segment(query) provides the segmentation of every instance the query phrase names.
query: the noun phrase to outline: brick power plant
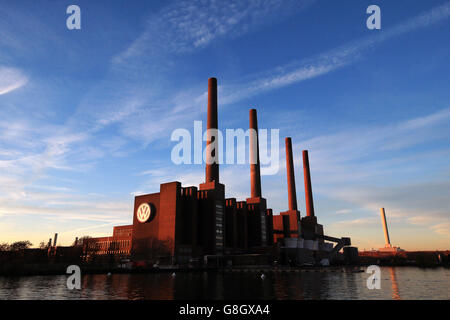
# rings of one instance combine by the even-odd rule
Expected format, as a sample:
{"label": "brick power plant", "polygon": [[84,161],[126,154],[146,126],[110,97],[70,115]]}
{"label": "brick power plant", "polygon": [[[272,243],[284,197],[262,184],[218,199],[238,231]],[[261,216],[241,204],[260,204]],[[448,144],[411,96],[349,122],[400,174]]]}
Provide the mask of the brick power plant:
{"label": "brick power plant", "polygon": [[[85,256],[106,255],[123,258],[127,257],[136,262],[144,262],[148,264],[175,265],[185,265],[195,263],[199,265],[229,265],[272,264],[275,260],[280,263],[311,264],[327,264],[333,261],[340,249],[344,248],[344,255],[357,256],[357,248],[350,247],[350,238],[336,238],[324,235],[323,226],[318,223],[314,210],[310,171],[307,151],[303,150],[303,168],[306,202],[306,216],[302,218],[297,206],[294,163],[291,138],[285,138],[286,151],[287,187],[289,210],[274,216],[262,193],[260,171],[257,114],[256,109],[250,109],[249,125],[256,133],[256,139],[250,135],[250,150],[256,150],[256,163],[250,164],[251,186],[251,196],[245,200],[239,201],[234,198],[225,198],[225,186],[219,182],[219,164],[207,159],[205,181],[198,186],[183,187],[178,181],[160,184],[160,192],[136,196],[134,202],[133,225],[114,227],[113,237],[93,238],[85,240],[83,246]],[[218,129],[217,78],[209,78],[208,85],[207,129]],[[215,154],[207,154],[210,160]],[[209,138],[207,144],[213,142]]]}

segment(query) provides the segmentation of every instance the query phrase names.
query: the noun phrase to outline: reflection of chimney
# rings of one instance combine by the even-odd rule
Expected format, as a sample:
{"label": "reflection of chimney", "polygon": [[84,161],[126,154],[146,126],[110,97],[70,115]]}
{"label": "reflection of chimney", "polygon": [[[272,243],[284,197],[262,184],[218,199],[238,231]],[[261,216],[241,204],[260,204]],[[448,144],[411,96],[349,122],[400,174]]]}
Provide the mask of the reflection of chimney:
{"label": "reflection of chimney", "polygon": [[[208,78],[208,107],[207,114],[207,146],[213,142],[214,142],[215,136],[211,137],[210,130],[208,129],[218,129],[218,112],[217,108],[218,104],[217,99],[217,78]],[[214,181],[219,182],[218,146],[216,142],[216,148],[214,148],[213,152],[207,152],[206,157],[207,157],[206,170],[206,182],[210,182]],[[211,162],[214,157],[217,160],[213,163]]]}
{"label": "reflection of chimney", "polygon": [[385,210],[384,208],[380,208],[381,218],[383,226],[385,239],[385,246],[387,247],[391,247],[391,245],[388,230],[387,223],[386,219]]}
{"label": "reflection of chimney", "polygon": [[[249,139],[250,159],[253,159],[250,164],[251,178],[251,197],[254,198],[261,197],[261,186],[260,167],[259,150],[258,135],[257,114],[256,109],[250,109],[249,116],[249,125],[250,129],[249,135]],[[255,134],[251,133],[253,128]],[[256,155],[253,153],[256,152]]]}
{"label": "reflection of chimney", "polygon": [[289,210],[297,210],[296,188],[295,185],[294,165],[293,161],[292,148],[291,138],[289,137],[285,137],[286,160],[287,176],[288,192]]}
{"label": "reflection of chimney", "polygon": [[390,278],[392,286],[392,298],[395,300],[401,300],[400,293],[399,295],[399,290],[397,282],[396,273],[394,268],[393,267],[389,267]]}
{"label": "reflection of chimney", "polygon": [[314,217],[315,216],[314,211],[313,199],[311,182],[310,171],[309,163],[308,152],[307,150],[303,150],[303,169],[304,173],[305,195],[307,215],[308,216]]}
{"label": "reflection of chimney", "polygon": [[53,246],[56,246],[57,241],[58,233],[55,233]]}

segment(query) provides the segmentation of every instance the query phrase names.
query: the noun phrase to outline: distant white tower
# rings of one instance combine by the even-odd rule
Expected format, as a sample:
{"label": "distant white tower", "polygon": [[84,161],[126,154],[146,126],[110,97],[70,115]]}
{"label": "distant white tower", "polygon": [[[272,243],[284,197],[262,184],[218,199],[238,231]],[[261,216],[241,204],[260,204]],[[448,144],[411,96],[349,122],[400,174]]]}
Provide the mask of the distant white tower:
{"label": "distant white tower", "polygon": [[389,235],[386,218],[385,211],[385,209],[384,208],[380,208],[381,218],[383,226],[385,239],[385,247],[389,247],[390,249],[391,245]]}
{"label": "distant white tower", "polygon": [[405,251],[397,247],[392,247],[390,240],[387,223],[386,217],[385,210],[384,208],[380,208],[381,218],[383,226],[385,239],[385,246],[384,248],[380,248],[379,251],[388,252],[392,252]]}

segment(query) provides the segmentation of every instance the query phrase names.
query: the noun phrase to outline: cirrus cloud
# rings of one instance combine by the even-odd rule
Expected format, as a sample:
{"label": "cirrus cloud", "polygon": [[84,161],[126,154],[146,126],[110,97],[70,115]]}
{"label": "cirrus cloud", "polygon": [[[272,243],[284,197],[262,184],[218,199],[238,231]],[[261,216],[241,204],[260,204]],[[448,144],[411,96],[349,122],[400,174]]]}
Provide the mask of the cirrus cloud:
{"label": "cirrus cloud", "polygon": [[17,69],[9,67],[0,66],[0,95],[6,94],[23,86],[28,82],[28,77],[21,71]]}

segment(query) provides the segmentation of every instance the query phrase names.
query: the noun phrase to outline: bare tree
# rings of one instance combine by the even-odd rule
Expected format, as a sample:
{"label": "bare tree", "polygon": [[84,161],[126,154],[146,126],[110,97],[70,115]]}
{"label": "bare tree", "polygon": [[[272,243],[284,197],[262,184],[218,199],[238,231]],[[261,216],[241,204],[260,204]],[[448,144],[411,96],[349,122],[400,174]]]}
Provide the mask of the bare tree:
{"label": "bare tree", "polygon": [[47,243],[45,241],[41,241],[39,245],[39,248],[42,249],[46,249],[47,247]]}
{"label": "bare tree", "polygon": [[83,236],[79,238],[78,237],[78,241],[77,244],[75,240],[72,245],[73,246],[77,245],[78,246],[82,246],[84,241],[85,240],[93,238],[90,236]]}
{"label": "bare tree", "polygon": [[22,241],[18,241],[11,244],[9,250],[12,251],[18,251],[22,250],[27,249],[32,246],[32,243],[30,241],[26,240]]}

